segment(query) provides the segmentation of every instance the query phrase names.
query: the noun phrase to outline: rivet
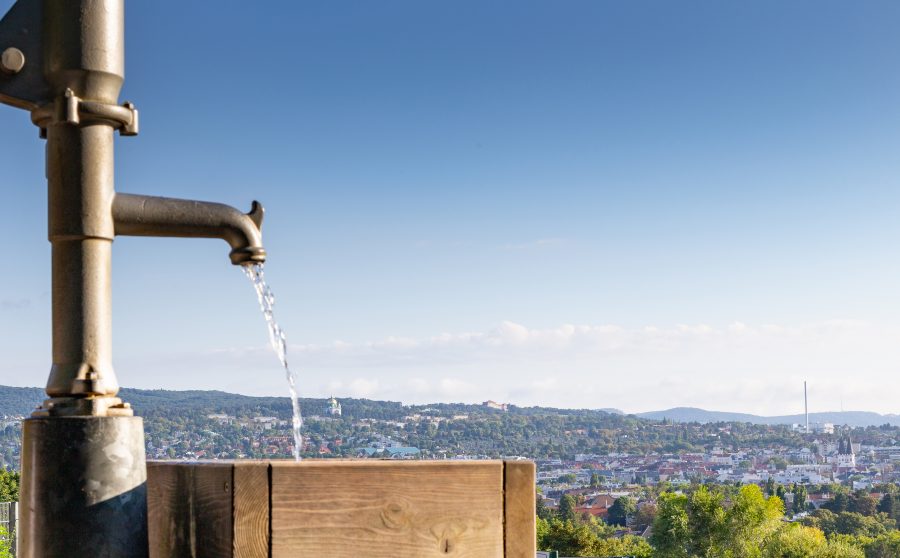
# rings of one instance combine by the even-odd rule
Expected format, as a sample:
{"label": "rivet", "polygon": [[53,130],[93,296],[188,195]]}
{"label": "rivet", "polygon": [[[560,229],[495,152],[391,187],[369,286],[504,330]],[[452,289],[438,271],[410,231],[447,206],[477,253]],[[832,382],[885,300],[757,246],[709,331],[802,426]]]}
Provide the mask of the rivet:
{"label": "rivet", "polygon": [[0,56],[0,68],[4,72],[11,74],[15,74],[21,71],[25,64],[25,57],[22,51],[14,47],[10,47],[5,49]]}

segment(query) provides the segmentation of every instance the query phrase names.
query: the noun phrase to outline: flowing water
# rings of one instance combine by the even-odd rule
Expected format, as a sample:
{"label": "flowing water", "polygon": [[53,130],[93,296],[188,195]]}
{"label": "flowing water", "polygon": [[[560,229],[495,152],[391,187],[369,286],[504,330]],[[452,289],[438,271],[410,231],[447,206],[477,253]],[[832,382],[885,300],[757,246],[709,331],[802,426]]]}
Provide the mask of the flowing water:
{"label": "flowing water", "polygon": [[245,273],[252,283],[256,291],[261,309],[268,327],[270,343],[284,369],[288,383],[293,414],[292,421],[294,444],[293,453],[296,460],[301,460],[302,438],[301,430],[302,424],[302,419],[296,387],[296,377],[288,365],[286,338],[284,332],[274,318],[274,309],[275,297],[265,280],[264,273],[264,263],[242,266]]}

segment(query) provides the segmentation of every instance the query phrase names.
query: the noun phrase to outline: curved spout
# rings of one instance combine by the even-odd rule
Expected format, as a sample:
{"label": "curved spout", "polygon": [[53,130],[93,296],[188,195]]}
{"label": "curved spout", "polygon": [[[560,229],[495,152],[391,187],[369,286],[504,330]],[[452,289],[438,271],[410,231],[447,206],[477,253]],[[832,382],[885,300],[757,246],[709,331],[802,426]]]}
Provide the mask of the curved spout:
{"label": "curved spout", "polygon": [[265,262],[266,254],[261,241],[261,226],[264,212],[263,205],[253,200],[251,211],[245,214],[228,205],[216,203],[119,193],[115,197],[112,207],[115,234],[130,236],[222,238],[231,246],[230,259],[234,265],[244,265]]}

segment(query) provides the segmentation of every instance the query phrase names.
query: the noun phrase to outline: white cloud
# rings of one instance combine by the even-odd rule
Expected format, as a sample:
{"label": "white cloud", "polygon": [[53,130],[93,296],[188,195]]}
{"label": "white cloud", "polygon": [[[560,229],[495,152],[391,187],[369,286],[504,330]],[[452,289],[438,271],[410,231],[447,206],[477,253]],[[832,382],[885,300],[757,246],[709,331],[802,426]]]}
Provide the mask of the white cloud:
{"label": "white cloud", "polygon": [[360,398],[371,398],[379,392],[379,384],[378,380],[362,378],[355,378],[349,382],[347,389],[347,393],[353,397]]}
{"label": "white cloud", "polygon": [[[301,395],[312,396],[334,395],[390,399],[411,402],[504,400],[523,405],[551,405],[569,407],[617,407],[631,412],[678,406],[696,406],[714,409],[776,414],[794,413],[802,410],[802,380],[809,379],[811,410],[835,410],[843,400],[845,408],[897,412],[894,395],[900,388],[900,329],[850,320],[831,320],[817,323],[792,325],[734,323],[717,328],[704,323],[630,328],[614,325],[566,325],[541,329],[506,321],[484,332],[443,333],[420,338],[394,337],[358,344],[337,341],[321,345],[293,345],[288,353],[299,374]],[[243,393],[264,394],[281,393],[283,378],[267,348],[259,347],[196,355],[174,355],[155,365],[155,375],[142,378],[146,387],[229,389]],[[144,362],[128,364],[139,369],[146,366],[146,356]],[[124,385],[137,385],[123,378]]]}

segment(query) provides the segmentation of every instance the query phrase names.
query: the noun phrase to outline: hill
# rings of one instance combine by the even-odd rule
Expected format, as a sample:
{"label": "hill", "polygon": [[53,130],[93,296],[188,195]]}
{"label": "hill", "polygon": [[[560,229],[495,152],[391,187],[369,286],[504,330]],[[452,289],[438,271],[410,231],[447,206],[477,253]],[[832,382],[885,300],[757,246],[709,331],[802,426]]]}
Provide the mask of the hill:
{"label": "hill", "polygon": [[[781,424],[797,421],[796,417],[781,418],[677,408],[643,418],[609,410],[508,406],[505,410],[481,404],[443,403],[405,406],[399,402],[341,398],[342,416],[326,416],[324,399],[301,399],[305,419],[303,430],[305,444],[303,454],[308,457],[354,457],[372,448],[411,447],[428,457],[480,457],[524,456],[537,459],[574,459],[578,455],[608,455],[616,452],[632,455],[695,453],[721,448],[755,450],[805,447],[814,440]],[[285,457],[291,455],[290,408],[288,397],[255,397],[217,391],[182,391],[123,389],[121,394],[144,420],[148,457],[155,459],[246,458]],[[880,425],[854,429],[854,440],[867,445],[893,445],[900,428],[884,425],[886,417],[873,413],[841,413],[839,418]],[[0,386],[0,416],[27,416],[44,398],[43,389]],[[0,421],[0,466],[16,467],[20,461],[19,420]],[[666,417],[666,423],[650,419]]]}
{"label": "hill", "polygon": [[[190,390],[186,391],[126,389],[121,389],[120,396],[131,404],[139,415],[154,416],[175,412],[208,411],[235,414],[254,412],[279,416],[291,412],[288,397],[255,397],[213,390]],[[763,425],[788,425],[805,423],[804,415],[765,416],[743,413],[713,411],[689,407],[676,407],[670,409],[633,414],[640,418],[659,421],[664,419],[680,423],[696,423],[735,422]],[[481,405],[444,403],[413,406],[404,406],[401,402],[379,401],[363,399],[342,399],[345,414],[351,417],[397,419],[409,413],[411,408],[426,408],[443,409],[449,412],[470,412],[485,410]],[[0,386],[0,416],[28,416],[46,397],[43,388]],[[828,423],[858,427],[879,426],[885,424],[900,426],[900,415],[858,411],[810,413],[810,423]],[[611,408],[578,411],[537,407],[522,408],[513,406],[510,411],[517,414],[547,413],[566,414],[578,412],[590,412],[613,415],[626,415],[622,410]],[[301,406],[307,414],[317,414],[325,401],[321,399],[301,399]]]}
{"label": "hill", "polygon": [[[655,411],[635,414],[639,417],[654,420],[661,420],[665,419],[677,422],[696,422],[700,423],[725,422],[740,422],[764,425],[780,425],[805,424],[805,416],[801,414],[768,417],[750,414],[712,411],[697,408],[685,407],[677,407],[661,411]],[[879,426],[885,424],[900,426],[900,415],[892,414],[883,415],[878,413],[862,411],[847,411],[845,412],[830,412],[810,413],[809,417],[810,423],[828,423],[858,427]]]}

